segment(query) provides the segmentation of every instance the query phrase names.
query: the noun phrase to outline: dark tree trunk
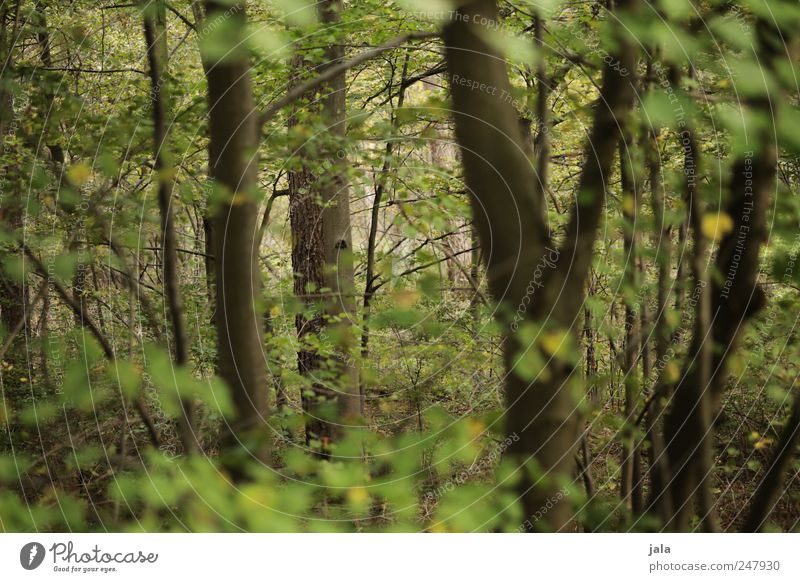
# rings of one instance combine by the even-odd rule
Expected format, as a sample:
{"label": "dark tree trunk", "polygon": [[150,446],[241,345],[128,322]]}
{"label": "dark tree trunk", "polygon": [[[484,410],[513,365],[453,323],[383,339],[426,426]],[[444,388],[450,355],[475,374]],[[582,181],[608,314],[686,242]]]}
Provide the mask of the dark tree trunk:
{"label": "dark tree trunk", "polygon": [[[210,141],[210,174],[220,187],[224,188],[226,196],[213,220],[216,294],[216,323],[220,374],[230,388],[237,414],[235,423],[228,428],[228,446],[233,440],[248,448],[251,453],[263,461],[267,460],[267,436],[264,426],[268,402],[268,384],[262,342],[262,318],[256,308],[261,292],[261,274],[258,263],[259,250],[256,245],[258,230],[258,206],[254,193],[257,183],[258,114],[253,98],[248,57],[234,51],[224,58],[208,63],[208,78]],[[205,4],[208,18],[218,16],[234,23],[239,34],[243,34],[246,20],[244,2],[226,2],[207,0]]]}
{"label": "dark tree trunk", "polygon": [[[531,377],[515,365],[528,349],[546,351],[543,347],[521,343],[510,315],[522,305],[524,322],[544,322],[551,337],[562,338],[565,344],[576,342],[575,322],[583,307],[584,288],[592,258],[593,246],[605,199],[604,195],[619,136],[633,102],[633,85],[610,67],[604,67],[602,93],[586,153],[586,161],[579,184],[579,204],[574,208],[562,248],[553,252],[542,216],[543,200],[524,150],[517,114],[509,98],[510,86],[504,61],[483,38],[492,31],[477,23],[498,21],[497,4],[491,0],[476,0],[463,4],[444,32],[457,139],[461,147],[466,181],[473,196],[473,210],[487,264],[488,285],[497,302],[501,303],[500,320],[505,327],[504,356],[507,370],[506,395],[508,410],[506,430],[517,439],[508,452],[520,464],[522,505],[527,516],[535,514],[558,494],[561,479],[571,474],[574,451],[579,438],[577,410],[569,384],[578,379],[569,357],[552,358],[541,376]],[[556,503],[537,526],[558,531],[567,527],[572,517],[568,503]],[[615,56],[627,71],[634,71],[635,51],[627,38],[619,37],[621,52]],[[533,294],[529,287],[540,260],[553,263]],[[473,90],[466,81],[487,85],[491,91]]]}
{"label": "dark tree trunk", "polygon": [[[168,106],[166,87],[167,47],[165,6],[158,2],[155,16],[145,16],[144,25],[151,85],[152,113],[154,128],[153,149],[155,174],[158,184],[158,200],[160,216],[160,228],[162,244],[164,290],[173,333],[172,337],[175,362],[178,366],[187,366],[189,362],[189,353],[179,281],[176,236],[172,193],[173,189],[172,170],[167,161],[168,122],[167,118]],[[182,398],[182,417],[179,421],[181,442],[186,454],[194,453],[199,445],[195,434],[194,419],[195,413],[194,404],[190,398]]]}

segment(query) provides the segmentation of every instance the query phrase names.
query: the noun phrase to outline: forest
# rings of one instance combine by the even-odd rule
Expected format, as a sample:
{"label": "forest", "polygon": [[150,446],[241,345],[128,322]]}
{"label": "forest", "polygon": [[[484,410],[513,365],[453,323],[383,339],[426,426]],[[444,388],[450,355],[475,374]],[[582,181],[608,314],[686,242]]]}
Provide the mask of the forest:
{"label": "forest", "polygon": [[800,3],[788,0],[0,0],[0,532],[800,532],[800,332],[796,328],[800,306]]}

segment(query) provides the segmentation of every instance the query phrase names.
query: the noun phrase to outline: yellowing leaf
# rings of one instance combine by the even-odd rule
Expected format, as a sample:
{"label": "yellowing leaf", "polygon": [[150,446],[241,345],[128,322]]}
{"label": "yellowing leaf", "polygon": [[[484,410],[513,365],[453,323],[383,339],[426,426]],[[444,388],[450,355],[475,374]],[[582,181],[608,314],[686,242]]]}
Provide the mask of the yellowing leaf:
{"label": "yellowing leaf", "polygon": [[471,419],[468,424],[468,428],[470,435],[473,439],[479,437],[483,433],[485,429],[485,425],[482,421],[475,419]]}
{"label": "yellowing leaf", "polygon": [[84,164],[78,164],[70,167],[67,171],[67,179],[73,184],[77,186],[82,186],[91,178],[91,171],[89,167]]}
{"label": "yellowing leaf", "polygon": [[364,487],[353,487],[348,490],[347,495],[348,500],[352,503],[361,505],[365,503],[369,499],[369,495]]}
{"label": "yellowing leaf", "polygon": [[755,449],[760,450],[769,447],[770,443],[771,445],[773,441],[773,439],[766,437],[764,437],[755,442],[754,447]]}
{"label": "yellowing leaf", "polygon": [[670,361],[666,365],[664,370],[664,374],[665,380],[669,383],[674,383],[678,381],[680,377],[680,370],[676,363]]}
{"label": "yellowing leaf", "polygon": [[732,231],[734,227],[733,219],[727,213],[721,212],[718,214],[707,214],[702,218],[701,225],[701,231],[705,237],[718,242],[726,235]]}
{"label": "yellowing leaf", "polygon": [[627,195],[623,197],[622,206],[624,214],[630,216],[634,215],[635,209],[635,200],[633,196]]}
{"label": "yellowing leaf", "polygon": [[539,341],[544,352],[551,356],[556,356],[560,350],[568,345],[567,340],[567,332],[564,330],[556,330],[548,332],[542,334]]}

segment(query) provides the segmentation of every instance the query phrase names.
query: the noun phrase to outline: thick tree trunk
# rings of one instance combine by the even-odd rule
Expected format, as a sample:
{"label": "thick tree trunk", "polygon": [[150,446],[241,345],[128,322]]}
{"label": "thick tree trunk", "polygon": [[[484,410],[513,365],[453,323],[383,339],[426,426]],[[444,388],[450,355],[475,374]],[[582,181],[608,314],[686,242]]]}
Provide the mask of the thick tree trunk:
{"label": "thick tree trunk", "polygon": [[[310,382],[301,395],[306,416],[306,441],[325,458],[331,454],[331,444],[340,439],[346,427],[355,424],[361,413],[358,372],[352,350],[357,346],[353,328],[356,310],[346,153],[342,142],[346,132],[346,80],[344,69],[321,86],[321,108],[314,106],[318,92],[310,91],[303,103],[297,104],[289,122],[289,131],[298,126],[302,106],[312,106],[303,115],[320,115],[328,129],[321,155],[315,157],[325,170],[316,177],[304,143],[296,153],[304,162],[300,169],[292,170],[289,175],[290,219],[293,241],[292,262],[295,275],[294,292],[314,313],[310,318],[301,313],[296,316],[296,326],[301,345],[298,355],[299,372]],[[327,364],[316,349],[303,344],[309,335],[331,340],[334,345],[333,366]],[[318,6],[322,21],[331,24],[338,22],[342,6],[340,0],[326,0]],[[326,68],[343,62],[344,48],[339,45],[330,45],[325,52]],[[302,74],[311,64],[296,55],[292,60],[293,87],[302,82]]]}
{"label": "thick tree trunk", "polygon": [[[13,140],[20,124],[14,110],[15,102],[13,95],[9,89],[14,73],[14,47],[16,43],[20,20],[20,3],[3,2],[0,8],[0,153],[4,153],[9,141]],[[20,235],[23,222],[23,213],[21,187],[22,176],[20,168],[13,164],[0,167],[0,221],[4,230],[11,235]],[[0,319],[6,332],[11,332],[20,321],[25,321],[27,301],[24,284],[0,266]],[[31,389],[27,386],[20,387],[18,382],[12,380],[15,375],[3,374],[3,388],[7,397],[13,402],[17,401],[21,391],[27,392]],[[22,342],[10,345],[5,357],[8,362],[20,369],[26,356],[21,352]],[[3,243],[3,258],[17,252],[13,244]]]}
{"label": "thick tree trunk", "polygon": [[[560,480],[570,475],[578,437],[576,401],[571,390],[575,368],[569,357],[552,357],[543,346],[524,344],[519,340],[511,314],[522,310],[524,321],[544,323],[551,338],[563,338],[565,346],[576,341],[574,328],[584,300],[584,287],[592,259],[592,249],[604,202],[605,190],[619,135],[633,101],[632,80],[623,78],[609,66],[604,67],[602,93],[586,153],[586,163],[579,184],[579,202],[573,211],[562,248],[553,252],[542,216],[543,199],[537,191],[535,175],[526,156],[504,62],[484,37],[494,32],[482,23],[496,23],[498,16],[494,0],[475,0],[460,4],[459,12],[444,29],[457,139],[461,147],[466,181],[473,196],[473,209],[487,263],[487,277],[490,290],[501,305],[499,318],[505,327],[504,344],[508,414],[506,430],[517,439],[508,452],[520,464],[522,503],[526,516],[533,515],[553,499],[561,485]],[[556,503],[535,528],[559,530],[567,527],[572,517],[568,503]],[[551,359],[541,375],[524,374],[515,363],[530,350],[539,350],[541,358]],[[616,57],[627,71],[634,71],[635,52],[626,39],[619,37],[622,49]],[[538,286],[530,286],[541,260],[553,265]]]}
{"label": "thick tree trunk", "polygon": [[[332,437],[328,423],[317,417],[317,404],[335,396],[318,379],[322,359],[318,351],[308,343],[324,329],[324,318],[319,308],[321,291],[325,288],[324,267],[325,262],[322,227],[322,207],[315,185],[317,180],[310,168],[310,164],[303,144],[295,154],[302,160],[300,168],[291,170],[288,174],[290,228],[292,235],[292,264],[294,275],[294,293],[306,306],[306,313],[298,313],[295,318],[297,334],[300,345],[298,352],[298,371],[307,380],[308,385],[301,388],[302,407],[306,415],[306,444],[317,443],[317,449],[330,442]],[[302,109],[316,101],[316,90],[294,104],[288,123],[290,133],[299,125],[301,118],[312,113]],[[291,62],[292,77],[290,87],[302,83],[303,75],[309,65],[300,55],[294,55]]]}
{"label": "thick tree trunk", "polygon": [[[331,136],[337,138],[326,153],[327,160],[331,165],[331,170],[321,181],[323,236],[325,263],[324,273],[326,285],[332,295],[326,309],[327,326],[334,343],[337,357],[335,368],[336,380],[334,388],[339,394],[337,398],[337,420],[344,428],[355,423],[360,415],[362,406],[359,394],[359,375],[353,351],[357,344],[354,332],[354,324],[357,318],[350,209],[350,183],[347,175],[348,163],[345,140],[347,128],[346,111],[346,74],[343,70],[323,86],[323,119]],[[336,26],[344,9],[342,0],[323,0],[320,7],[323,22],[331,26]],[[336,44],[326,48],[326,67],[335,66],[344,61],[344,46]]]}
{"label": "thick tree trunk", "polygon": [[[258,233],[258,206],[254,191],[257,186],[258,115],[253,98],[248,57],[234,50],[225,57],[208,63],[208,78],[210,141],[210,174],[225,191],[225,196],[213,221],[216,293],[216,323],[220,374],[230,388],[237,414],[236,422],[228,428],[229,441],[234,439],[251,448],[251,453],[263,460],[267,460],[266,434],[263,428],[268,402],[268,386],[265,359],[262,348],[262,318],[254,303],[260,299],[261,279],[256,242]],[[244,2],[227,2],[206,0],[207,19],[223,18],[235,24],[242,35],[246,20]],[[234,46],[239,37],[230,40]]]}

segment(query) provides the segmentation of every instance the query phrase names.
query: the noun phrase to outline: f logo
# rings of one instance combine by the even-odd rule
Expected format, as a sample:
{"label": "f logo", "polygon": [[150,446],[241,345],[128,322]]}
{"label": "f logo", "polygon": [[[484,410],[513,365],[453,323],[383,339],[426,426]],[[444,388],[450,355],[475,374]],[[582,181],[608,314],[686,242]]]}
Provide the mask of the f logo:
{"label": "f logo", "polygon": [[20,562],[23,568],[27,570],[33,570],[40,566],[45,557],[45,549],[43,545],[37,542],[30,542],[23,546],[20,552]]}

